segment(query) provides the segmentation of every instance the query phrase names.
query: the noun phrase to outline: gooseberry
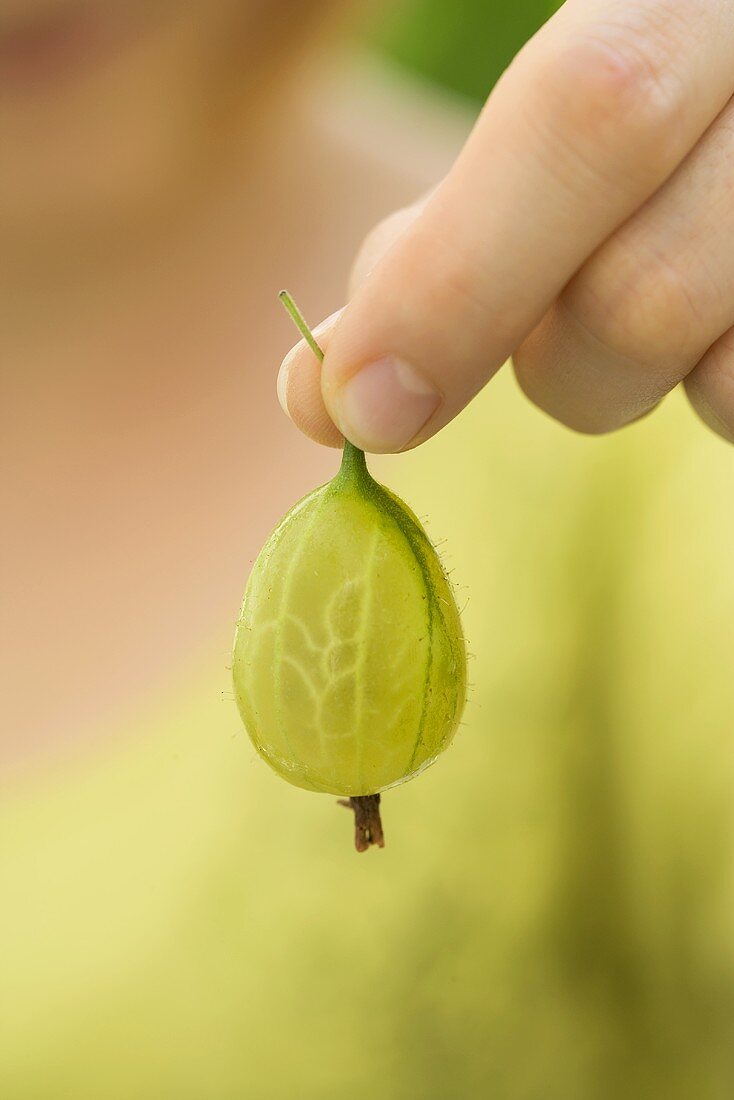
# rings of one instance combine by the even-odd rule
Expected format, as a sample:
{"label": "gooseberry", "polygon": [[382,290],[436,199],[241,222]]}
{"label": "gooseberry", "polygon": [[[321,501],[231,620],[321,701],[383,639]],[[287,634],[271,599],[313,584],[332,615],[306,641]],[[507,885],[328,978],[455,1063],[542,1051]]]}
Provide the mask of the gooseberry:
{"label": "gooseberry", "polygon": [[[398,497],[370,477],[363,452],[346,441],[340,470],[331,482],[311,492],[284,516],[259,554],[247,584],[234,642],[233,674],[236,703],[255,749],[281,777],[301,788],[343,796],[355,812],[357,850],[384,843],[379,812],[380,793],[414,777],[435,761],[454,737],[466,698],[466,656],[459,615],[451,585],[435,550],[415,515]],[[323,356],[290,296],[283,292],[282,300],[317,356]]]}

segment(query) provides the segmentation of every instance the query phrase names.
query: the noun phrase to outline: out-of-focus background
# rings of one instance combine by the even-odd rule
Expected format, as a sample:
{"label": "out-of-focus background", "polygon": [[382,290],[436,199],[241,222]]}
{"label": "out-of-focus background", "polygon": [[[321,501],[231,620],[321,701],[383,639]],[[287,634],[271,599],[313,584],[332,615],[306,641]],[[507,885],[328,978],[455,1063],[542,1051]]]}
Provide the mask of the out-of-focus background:
{"label": "out-of-focus background", "polygon": [[497,0],[457,0],[456,4],[445,0],[407,0],[407,2],[384,5],[380,19],[365,28],[365,37],[373,47],[408,70],[481,105],[501,74],[521,47],[560,6],[560,0],[524,0],[506,5]]}
{"label": "out-of-focus background", "polygon": [[[380,477],[409,501],[442,547],[458,587],[470,646],[472,688],[464,725],[449,753],[423,777],[383,799],[388,847],[359,857],[351,850],[349,821],[328,799],[290,788],[259,762],[238,726],[224,668],[182,685],[178,713],[151,714],[135,736],[107,744],[84,764],[19,785],[2,809],[4,898],[0,910],[0,1095],[6,1100],[373,1100],[619,1100],[623,1097],[718,1100],[731,1097],[734,994],[732,823],[734,468],[731,449],[700,426],[676,393],[648,420],[606,440],[576,437],[528,406],[505,370],[459,421],[418,452],[373,463]],[[515,51],[552,10],[539,0],[408,0],[366,25],[360,45],[478,105]]]}

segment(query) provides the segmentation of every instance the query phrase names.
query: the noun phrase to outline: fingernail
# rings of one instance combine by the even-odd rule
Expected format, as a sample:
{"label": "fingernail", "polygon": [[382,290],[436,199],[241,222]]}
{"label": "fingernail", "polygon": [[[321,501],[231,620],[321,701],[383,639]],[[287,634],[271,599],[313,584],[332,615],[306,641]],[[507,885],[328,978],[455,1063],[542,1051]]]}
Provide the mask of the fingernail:
{"label": "fingernail", "polygon": [[385,356],[363,367],[336,391],[333,401],[338,426],[351,441],[366,450],[377,453],[398,451],[412,441],[441,404],[442,394],[407,362],[395,356]]}

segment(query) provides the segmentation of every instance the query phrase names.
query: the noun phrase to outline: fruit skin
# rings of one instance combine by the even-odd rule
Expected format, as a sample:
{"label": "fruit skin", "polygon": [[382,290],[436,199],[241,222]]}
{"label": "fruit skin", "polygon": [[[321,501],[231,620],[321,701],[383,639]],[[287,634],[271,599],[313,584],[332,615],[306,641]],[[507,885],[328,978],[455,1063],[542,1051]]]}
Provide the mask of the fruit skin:
{"label": "fruit skin", "polygon": [[241,716],[256,749],[279,775],[295,785],[310,790],[350,796],[372,795],[410,779],[431,764],[451,741],[460,720],[466,693],[466,657],[458,611],[450,584],[437,555],[416,517],[400,500],[370,477],[362,454],[347,443],[341,470],[332,481],[308,495],[283,518],[259,555],[248,582],[235,637],[233,671],[235,695]]}

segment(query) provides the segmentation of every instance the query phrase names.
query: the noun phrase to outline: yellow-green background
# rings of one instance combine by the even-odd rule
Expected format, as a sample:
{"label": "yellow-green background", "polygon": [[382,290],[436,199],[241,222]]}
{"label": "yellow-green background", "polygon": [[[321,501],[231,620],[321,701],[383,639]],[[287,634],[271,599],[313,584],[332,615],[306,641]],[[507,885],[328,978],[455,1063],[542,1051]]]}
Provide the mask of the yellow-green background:
{"label": "yellow-green background", "polygon": [[[215,664],[181,689],[179,711],[160,714],[59,781],[51,777],[0,809],[4,875],[0,928],[0,1095],[5,1100],[468,1100],[484,1096],[504,1100],[727,1100],[731,1097],[734,1002],[731,727],[734,710],[734,453],[697,423],[677,394],[653,417],[611,439],[574,437],[526,405],[506,371],[458,422],[420,451],[373,466],[428,522],[455,573],[473,658],[466,722],[451,750],[425,776],[384,798],[388,848],[358,857],[351,849],[350,821],[331,799],[302,792],[278,780],[256,757],[239,728],[224,669]],[[544,5],[426,2],[373,33],[391,53],[476,95],[544,11]],[[453,28],[443,48],[431,11]]]}

